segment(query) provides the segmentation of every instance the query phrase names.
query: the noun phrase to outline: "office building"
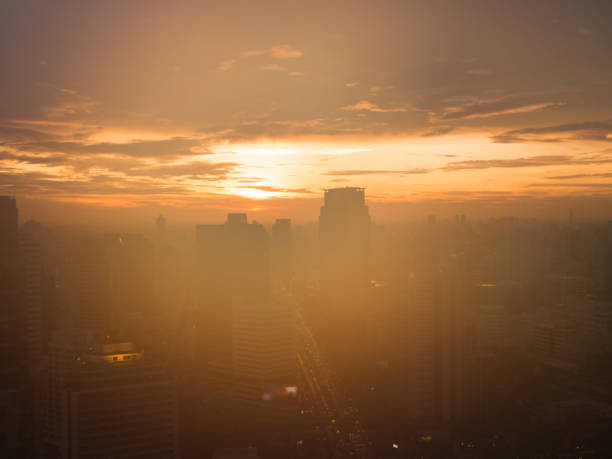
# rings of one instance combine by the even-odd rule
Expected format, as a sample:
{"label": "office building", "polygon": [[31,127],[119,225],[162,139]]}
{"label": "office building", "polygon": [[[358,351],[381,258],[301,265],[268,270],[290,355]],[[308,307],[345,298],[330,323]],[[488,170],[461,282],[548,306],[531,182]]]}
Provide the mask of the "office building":
{"label": "office building", "polygon": [[233,399],[238,410],[250,413],[263,421],[287,421],[297,414],[297,373],[295,331],[295,308],[293,300],[289,297],[256,300],[246,297],[234,297],[232,304],[233,375],[234,379]]}
{"label": "office building", "polygon": [[149,357],[130,342],[115,340],[108,336],[101,339],[82,332],[64,330],[54,335],[51,345],[42,421],[43,447],[41,456],[58,458],[93,458],[97,457],[130,458],[140,457],[155,458],[178,458],[177,409],[174,382],[165,372],[163,366]]}
{"label": "office building", "polygon": [[319,227],[320,273],[320,285],[322,293],[329,298],[348,297],[357,298],[362,297],[364,288],[368,287],[369,281],[370,218],[368,208],[365,204],[365,189],[347,187],[325,190],[324,199],[324,205],[320,208]]}
{"label": "office building", "polygon": [[42,276],[43,272],[41,234],[40,223],[33,221],[29,221],[24,224],[20,233],[20,258],[23,272],[24,290],[24,299],[23,320],[26,358],[31,368],[40,365],[43,349],[43,325]]}
{"label": "office building", "polygon": [[272,227],[270,248],[271,256],[271,269],[273,281],[277,288],[286,289],[290,287],[293,275],[294,265],[293,245],[292,236],[291,219],[277,219]]}
{"label": "office building", "polygon": [[255,222],[247,223],[246,213],[229,213],[225,224],[203,225],[196,225],[197,274],[196,287],[196,296],[200,306],[202,330],[202,350],[204,360],[231,358],[232,296],[242,296],[253,298],[266,298],[270,290],[269,249],[268,235],[263,226]]}

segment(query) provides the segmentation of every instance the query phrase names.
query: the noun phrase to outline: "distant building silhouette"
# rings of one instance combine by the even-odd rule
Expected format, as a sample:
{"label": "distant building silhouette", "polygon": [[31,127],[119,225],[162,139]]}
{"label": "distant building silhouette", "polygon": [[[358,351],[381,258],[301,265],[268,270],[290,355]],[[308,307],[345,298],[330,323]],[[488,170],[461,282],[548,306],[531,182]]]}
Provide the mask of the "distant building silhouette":
{"label": "distant building silhouette", "polygon": [[111,329],[112,315],[111,269],[111,242],[108,238],[88,236],[79,238],[67,247],[67,253],[60,268],[60,273],[58,297],[58,324],[59,328],[75,327],[86,330],[95,330],[101,332]]}
{"label": "distant building silhouette", "polygon": [[270,291],[269,242],[267,233],[262,225],[255,222],[248,224],[246,214],[234,213],[228,215],[225,225],[196,225],[197,275],[197,294],[203,316],[202,322],[204,338],[203,351],[210,359],[231,358],[231,305],[233,296],[245,296],[251,298],[266,298]]}
{"label": "distant building silhouette", "polygon": [[6,266],[16,261],[18,250],[18,211],[15,198],[7,196],[0,196],[0,266]]}
{"label": "distant building silhouette", "polygon": [[346,187],[325,190],[324,205],[320,208],[319,225],[319,251],[320,263],[319,282],[321,297],[328,314],[326,332],[328,344],[336,358],[335,365],[355,368],[359,368],[356,363],[363,355],[368,345],[367,330],[370,323],[368,307],[370,232],[370,217],[368,208],[365,203],[365,192],[363,188]]}
{"label": "distant building silhouette", "polygon": [[324,203],[320,210],[319,222],[320,272],[321,289],[324,295],[335,296],[340,293],[344,296],[361,296],[361,291],[369,282],[370,218],[368,208],[365,204],[365,190],[361,188],[346,187],[325,190]]}
{"label": "distant building silhouette", "polygon": [[24,279],[24,331],[26,343],[26,358],[31,367],[39,365],[42,359],[44,327],[43,320],[42,279],[43,271],[41,233],[40,224],[34,221],[29,221],[24,224],[20,233],[20,256]]}
{"label": "distant building silhouette", "polygon": [[141,234],[120,234],[112,237],[110,248],[110,271],[112,328],[117,329],[130,328],[133,334],[136,328],[141,327],[156,313],[155,288],[153,288],[155,276],[155,255],[154,246]]}
{"label": "distant building silhouette", "polygon": [[292,220],[285,218],[276,220],[272,227],[271,236],[271,268],[273,281],[277,284],[277,287],[289,289],[293,275],[294,265],[294,260],[291,221]]}
{"label": "distant building silhouette", "polygon": [[0,195],[0,414],[0,449],[0,457],[18,457],[26,439],[23,435],[23,424],[26,420],[23,401],[25,385],[26,341],[23,316],[24,300],[23,278],[19,268],[18,210],[15,198]]}

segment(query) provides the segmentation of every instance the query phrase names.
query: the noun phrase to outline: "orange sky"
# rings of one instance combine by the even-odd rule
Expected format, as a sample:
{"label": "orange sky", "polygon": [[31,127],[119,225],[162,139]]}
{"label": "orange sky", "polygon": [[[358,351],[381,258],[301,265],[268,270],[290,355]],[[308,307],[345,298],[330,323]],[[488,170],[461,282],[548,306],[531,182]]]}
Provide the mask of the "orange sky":
{"label": "orange sky", "polygon": [[221,218],[226,211],[244,210],[264,220],[283,215],[306,221],[316,218],[323,188],[339,186],[364,186],[375,217],[393,220],[440,212],[470,211],[477,215],[561,216],[572,206],[585,217],[607,217],[612,199],[611,33],[606,21],[612,11],[608,2],[471,2],[469,8],[450,1],[414,2],[183,2],[61,3],[24,1],[11,4],[0,19],[0,55],[4,70],[0,76],[0,194],[17,195],[24,218],[38,218],[49,223],[89,220],[147,221],[162,211],[184,222]]}

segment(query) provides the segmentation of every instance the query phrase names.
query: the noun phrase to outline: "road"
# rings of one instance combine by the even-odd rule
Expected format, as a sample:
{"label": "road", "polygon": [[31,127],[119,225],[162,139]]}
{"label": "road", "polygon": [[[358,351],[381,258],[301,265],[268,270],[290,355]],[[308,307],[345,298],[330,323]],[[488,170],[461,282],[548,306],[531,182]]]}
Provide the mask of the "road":
{"label": "road", "polygon": [[308,392],[304,399],[306,403],[305,410],[311,410],[317,424],[318,438],[327,444],[328,457],[335,458],[369,458],[370,442],[359,418],[359,412],[350,399],[338,386],[336,378],[327,363],[314,335],[304,319],[302,311],[298,309],[297,314],[298,354],[297,358],[302,380],[302,391]]}

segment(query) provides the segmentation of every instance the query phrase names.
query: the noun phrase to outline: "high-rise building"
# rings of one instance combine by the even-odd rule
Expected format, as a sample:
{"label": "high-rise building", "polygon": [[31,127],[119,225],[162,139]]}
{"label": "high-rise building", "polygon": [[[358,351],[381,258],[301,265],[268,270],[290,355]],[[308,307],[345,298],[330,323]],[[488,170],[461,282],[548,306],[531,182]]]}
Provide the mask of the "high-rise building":
{"label": "high-rise building", "polygon": [[270,248],[271,256],[271,268],[273,280],[277,287],[282,288],[289,288],[293,274],[293,249],[291,220],[285,218],[276,220],[272,227]]}
{"label": "high-rise building", "polygon": [[43,270],[40,223],[33,221],[28,221],[23,225],[20,236],[20,256],[24,279],[24,317],[23,323],[25,330],[25,346],[26,358],[31,368],[40,364],[43,350],[43,326],[42,279]]}
{"label": "high-rise building", "polygon": [[363,297],[362,290],[368,286],[369,282],[370,217],[368,208],[365,204],[365,190],[361,188],[346,187],[325,190],[324,203],[320,210],[319,225],[320,273],[320,281],[322,293],[330,298],[345,297]]}
{"label": "high-rise building", "polygon": [[324,203],[320,210],[319,225],[319,255],[320,259],[319,284],[325,317],[323,321],[325,330],[323,334],[337,367],[355,370],[364,367],[357,362],[368,354],[369,340],[365,337],[369,335],[368,327],[371,323],[368,307],[368,296],[370,284],[369,274],[370,220],[369,210],[365,203],[365,192],[363,188],[346,187],[325,190]]}
{"label": "high-rise building", "polygon": [[152,287],[155,275],[155,256],[154,247],[142,234],[123,234],[113,236],[110,249],[110,279],[112,314],[112,326],[117,329],[131,326],[134,321],[141,322],[144,317],[148,318],[155,313],[155,291]]}
{"label": "high-rise building", "polygon": [[23,293],[23,279],[20,272],[18,260],[18,211],[15,198],[0,195],[0,414],[0,449],[0,457],[17,457],[23,453],[24,440],[23,433],[23,424],[25,420],[25,413],[22,395],[21,391],[25,384],[25,343],[22,325]]}
{"label": "high-rise building", "polygon": [[108,238],[89,236],[74,240],[67,249],[67,255],[61,262],[58,291],[58,326],[62,328],[72,326],[84,329],[95,330],[103,332],[111,328],[112,313],[111,288],[111,245]]}
{"label": "high-rise building", "polygon": [[396,287],[394,295],[396,302],[394,321],[397,338],[394,363],[403,383],[399,389],[398,399],[403,402],[402,411],[410,422],[417,422],[423,425],[437,425],[458,420],[463,414],[463,365],[464,349],[463,315],[461,309],[462,287],[454,274],[449,276],[442,272],[428,272],[412,273],[409,278]]}
{"label": "high-rise building", "polygon": [[203,350],[206,354],[205,359],[231,358],[231,323],[232,297],[241,295],[251,298],[266,298],[270,290],[269,257],[269,246],[268,235],[263,226],[255,222],[248,224],[246,214],[229,214],[224,225],[196,225],[196,238],[198,265],[197,282],[196,280],[198,300],[201,306],[202,318]]}
{"label": "high-rise building", "polygon": [[232,328],[234,385],[233,397],[238,409],[246,410],[263,421],[267,420],[286,421],[297,414],[297,373],[295,333],[295,308],[291,297],[271,298],[258,300],[245,297],[234,297],[232,305]]}
{"label": "high-rise building", "polygon": [[59,458],[129,457],[178,458],[177,417],[176,393],[173,380],[167,376],[162,366],[129,342],[114,340],[110,337],[96,338],[89,334],[63,330],[54,335],[50,348],[47,385],[44,397],[44,406],[42,423],[43,441],[42,456]]}
{"label": "high-rise building", "polygon": [[7,196],[0,196],[0,267],[16,263],[18,251],[18,211],[15,198]]}

